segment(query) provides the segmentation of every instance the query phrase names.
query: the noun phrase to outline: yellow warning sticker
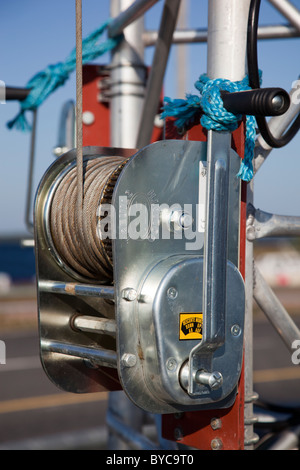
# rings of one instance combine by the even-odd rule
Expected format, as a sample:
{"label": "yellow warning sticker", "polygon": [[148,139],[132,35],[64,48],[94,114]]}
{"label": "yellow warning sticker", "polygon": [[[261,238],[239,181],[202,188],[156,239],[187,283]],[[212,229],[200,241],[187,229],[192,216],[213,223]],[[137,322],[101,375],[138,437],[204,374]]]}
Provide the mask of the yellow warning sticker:
{"label": "yellow warning sticker", "polygon": [[203,312],[198,312],[196,313],[192,312],[190,313],[180,313],[179,337],[180,340],[198,339],[202,339]]}

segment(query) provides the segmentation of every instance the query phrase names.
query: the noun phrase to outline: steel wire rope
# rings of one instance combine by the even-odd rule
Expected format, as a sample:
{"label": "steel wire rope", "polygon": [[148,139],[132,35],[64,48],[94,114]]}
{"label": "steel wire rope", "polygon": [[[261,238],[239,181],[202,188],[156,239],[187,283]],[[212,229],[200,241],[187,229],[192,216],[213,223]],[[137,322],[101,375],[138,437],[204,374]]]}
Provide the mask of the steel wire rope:
{"label": "steel wire rope", "polygon": [[112,270],[111,260],[101,239],[107,235],[102,232],[99,224],[101,211],[99,211],[105,188],[109,182],[111,177],[124,161],[122,157],[111,157],[90,158],[83,163],[84,177],[84,193],[82,211],[82,226],[77,225],[77,168],[73,167],[66,173],[60,182],[52,198],[49,221],[53,243],[58,253],[64,262],[74,270],[85,277],[97,280],[111,278]]}
{"label": "steel wire rope", "polygon": [[123,157],[101,157],[90,158],[85,161],[83,155],[82,112],[82,0],[76,0],[76,165],[67,171],[57,187],[52,199],[49,219],[51,235],[56,251],[63,262],[74,271],[84,277],[101,282],[112,279],[112,265],[109,244],[102,242],[101,237],[106,235],[99,228],[99,219],[98,214],[102,197],[111,177],[124,161]]}

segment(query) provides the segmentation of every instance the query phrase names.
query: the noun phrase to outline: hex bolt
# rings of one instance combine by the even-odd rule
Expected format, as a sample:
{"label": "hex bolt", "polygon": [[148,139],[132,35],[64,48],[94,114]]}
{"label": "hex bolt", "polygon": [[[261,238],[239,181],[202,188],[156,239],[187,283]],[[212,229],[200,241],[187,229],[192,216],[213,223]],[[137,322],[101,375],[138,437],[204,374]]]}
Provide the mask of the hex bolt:
{"label": "hex bolt", "polygon": [[137,360],[135,355],[130,353],[125,353],[122,355],[121,362],[124,367],[134,367],[136,364]]}
{"label": "hex bolt", "polygon": [[137,297],[137,291],[135,289],[131,288],[124,288],[122,292],[122,298],[128,301],[134,301]]}
{"label": "hex bolt", "polygon": [[220,418],[213,417],[215,418],[212,418],[210,423],[211,427],[213,430],[217,430],[221,428],[222,426],[222,422]]}
{"label": "hex bolt", "polygon": [[202,370],[200,370],[196,372],[195,377],[195,381],[200,384],[204,385],[208,385],[211,390],[216,390],[220,388],[222,386],[223,382],[223,377],[221,373],[217,371],[215,371],[211,373],[206,372]]}
{"label": "hex bolt", "polygon": [[216,438],[211,441],[211,449],[214,450],[221,450],[223,448],[223,444],[221,439],[217,438]]}

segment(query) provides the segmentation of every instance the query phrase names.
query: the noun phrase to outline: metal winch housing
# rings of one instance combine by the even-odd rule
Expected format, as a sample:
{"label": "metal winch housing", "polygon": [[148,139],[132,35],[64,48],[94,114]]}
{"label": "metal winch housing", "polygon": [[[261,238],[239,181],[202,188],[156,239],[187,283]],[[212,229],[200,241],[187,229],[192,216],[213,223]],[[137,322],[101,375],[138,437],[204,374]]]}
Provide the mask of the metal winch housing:
{"label": "metal winch housing", "polygon": [[[207,143],[184,141],[160,141],[137,152],[89,147],[84,149],[85,161],[109,161],[105,180],[93,192],[93,212],[97,207],[97,223],[92,226],[97,233],[93,241],[101,254],[99,271],[85,272],[70,263],[61,247],[69,238],[60,238],[59,243],[54,239],[58,236],[53,225],[53,211],[61,212],[62,208],[51,206],[58,199],[58,187],[75,165],[75,150],[67,153],[53,164],[42,180],[36,199],[35,220],[41,346],[42,360],[47,374],[61,388],[79,393],[122,388],[136,405],[152,413],[171,413],[175,411],[230,407],[234,401],[242,364],[245,297],[243,280],[238,269],[237,240],[239,236],[239,181],[231,176],[238,173],[240,159],[234,151],[230,151],[230,164],[226,170],[234,182],[228,189],[228,224],[227,257],[225,269],[226,293],[223,299],[224,313],[216,318],[205,310],[205,218],[207,167]],[[208,335],[209,325],[216,323],[216,341]],[[223,165],[216,163],[216,178],[224,173]],[[83,227],[85,237],[90,238],[91,223],[88,219],[89,229]],[[60,214],[62,227],[65,218]]]}

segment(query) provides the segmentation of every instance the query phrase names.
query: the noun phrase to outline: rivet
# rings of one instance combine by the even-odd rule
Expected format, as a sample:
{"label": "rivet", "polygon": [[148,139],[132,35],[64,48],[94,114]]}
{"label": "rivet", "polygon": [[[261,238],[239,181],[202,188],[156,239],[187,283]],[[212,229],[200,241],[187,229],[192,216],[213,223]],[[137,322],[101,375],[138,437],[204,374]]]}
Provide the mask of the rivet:
{"label": "rivet", "polygon": [[167,291],[167,294],[168,298],[173,300],[177,297],[178,293],[176,289],[174,287],[170,287]]}
{"label": "rivet", "polygon": [[241,332],[241,329],[239,325],[238,324],[234,324],[231,328],[231,332],[233,336],[239,336]]}

